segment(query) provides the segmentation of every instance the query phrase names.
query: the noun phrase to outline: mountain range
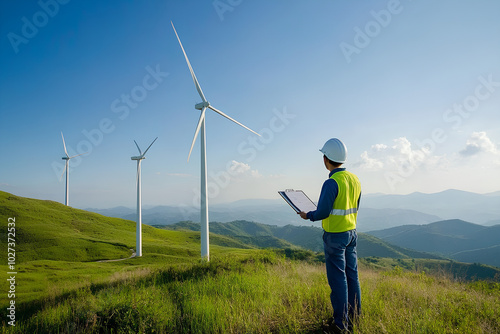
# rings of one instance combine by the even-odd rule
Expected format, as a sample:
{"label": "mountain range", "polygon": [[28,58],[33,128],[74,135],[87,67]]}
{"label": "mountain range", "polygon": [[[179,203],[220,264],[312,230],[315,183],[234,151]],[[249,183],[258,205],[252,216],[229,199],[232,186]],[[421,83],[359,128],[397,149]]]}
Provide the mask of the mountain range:
{"label": "mountain range", "polygon": [[369,232],[369,234],[389,243],[395,245],[421,251],[429,252],[459,261],[484,263],[498,267],[500,267],[500,225],[488,226],[488,227],[467,222],[462,220],[455,219],[453,220],[448,220],[422,225],[407,225],[376,231]]}
{"label": "mountain range", "polygon": [[[432,194],[414,193],[407,195],[394,195],[370,194],[362,196],[360,210],[358,214],[358,231],[364,232],[389,228],[403,225],[426,224],[446,219],[461,219],[475,223],[490,226],[500,223],[500,192],[488,194],[478,194],[455,190],[448,190]],[[320,222],[314,223],[302,220],[282,199],[249,199],[230,203],[211,205],[209,215],[210,221],[227,222],[238,220],[244,220],[280,226],[291,225],[311,225],[320,226]],[[190,221],[199,222],[199,209],[191,206],[158,206],[150,208],[143,208],[143,223],[150,225],[167,225],[182,221]],[[135,208],[117,207],[109,209],[87,209],[87,210],[108,216],[132,220],[136,220]]]}
{"label": "mountain range", "polygon": [[362,196],[363,207],[383,209],[393,209],[414,210],[423,213],[440,217],[445,220],[454,219],[460,219],[477,224],[492,226],[500,223],[500,192],[496,192],[485,194],[480,194],[451,189],[441,192],[429,194],[416,192],[406,195],[387,195],[377,194]]}

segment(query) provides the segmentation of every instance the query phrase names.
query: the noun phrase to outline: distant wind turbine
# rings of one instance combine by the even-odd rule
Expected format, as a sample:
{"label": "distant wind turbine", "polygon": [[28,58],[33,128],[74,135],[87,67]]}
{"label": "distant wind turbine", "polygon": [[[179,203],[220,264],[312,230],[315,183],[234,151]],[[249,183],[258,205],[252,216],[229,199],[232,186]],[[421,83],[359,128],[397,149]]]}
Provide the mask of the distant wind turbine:
{"label": "distant wind turbine", "polygon": [[195,105],[195,109],[201,110],[201,114],[197,126],[188,157],[188,163],[194,145],[201,128],[201,194],[200,198],[201,206],[201,257],[209,262],[209,229],[207,185],[206,143],[205,128],[205,112],[207,108],[212,110],[248,130],[260,136],[258,133],[230,117],[221,111],[213,107],[207,100],[204,95],[193,70],[183,46],[174,26],[173,22],[171,22],[174,31],[184,55],[196,88],[202,100],[202,102]]}
{"label": "distant wind turbine", "polygon": [[157,136],[153,141],[143,153],[134,139],[134,141],[139,151],[139,156],[135,156],[131,157],[131,160],[137,160],[137,210],[136,238],[136,256],[138,257],[142,256],[142,204],[141,181],[141,161],[145,158],[145,154],[157,139]]}
{"label": "distant wind turbine", "polygon": [[65,171],[64,169],[62,176],[61,174],[61,178],[64,173],[66,173],[66,180],[65,199],[65,205],[69,207],[69,161],[74,158],[81,155],[86,154],[86,153],[87,152],[76,155],[70,157],[68,154],[65,143],[64,137],[62,131],[61,134],[65,153],[66,157],[62,157],[62,159],[66,161],[65,164]]}

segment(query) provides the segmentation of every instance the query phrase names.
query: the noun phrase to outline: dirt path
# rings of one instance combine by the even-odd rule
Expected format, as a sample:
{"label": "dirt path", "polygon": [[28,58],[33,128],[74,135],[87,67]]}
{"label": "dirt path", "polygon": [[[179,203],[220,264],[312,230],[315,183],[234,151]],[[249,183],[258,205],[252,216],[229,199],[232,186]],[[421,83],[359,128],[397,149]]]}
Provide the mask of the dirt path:
{"label": "dirt path", "polygon": [[126,258],[119,259],[103,260],[99,260],[95,262],[112,262],[121,261],[133,258],[136,256],[136,251],[135,253],[134,249],[129,249],[132,251],[132,255],[130,257]]}

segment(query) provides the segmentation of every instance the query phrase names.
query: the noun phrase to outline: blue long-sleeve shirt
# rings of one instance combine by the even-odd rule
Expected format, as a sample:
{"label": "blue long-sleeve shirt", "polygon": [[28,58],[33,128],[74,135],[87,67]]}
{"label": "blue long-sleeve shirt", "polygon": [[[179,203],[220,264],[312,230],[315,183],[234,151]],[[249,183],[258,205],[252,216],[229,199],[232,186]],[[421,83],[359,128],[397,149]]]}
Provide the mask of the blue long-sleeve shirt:
{"label": "blue long-sleeve shirt", "polygon": [[[338,194],[338,186],[337,182],[330,177],[336,172],[345,171],[345,168],[336,168],[330,172],[329,177],[324,183],[321,190],[320,196],[318,201],[317,210],[313,211],[309,211],[307,214],[307,218],[312,221],[322,220],[329,217],[330,213],[332,210],[334,202]],[[358,198],[358,208],[359,204],[360,198]]]}

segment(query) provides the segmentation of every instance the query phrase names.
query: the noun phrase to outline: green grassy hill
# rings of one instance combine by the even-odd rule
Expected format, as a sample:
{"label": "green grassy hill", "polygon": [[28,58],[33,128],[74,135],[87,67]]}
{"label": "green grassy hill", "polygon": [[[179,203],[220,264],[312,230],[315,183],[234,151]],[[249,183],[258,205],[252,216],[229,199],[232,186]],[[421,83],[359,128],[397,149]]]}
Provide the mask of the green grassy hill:
{"label": "green grassy hill", "polygon": [[443,259],[443,257],[436,255],[420,251],[418,251],[393,245],[382,240],[365,233],[359,233],[358,246],[357,245],[358,256],[362,258],[367,257],[384,257],[398,259],[418,258],[425,259]]}
{"label": "green grassy hill", "polygon": [[[237,333],[322,333],[321,324],[331,316],[329,292],[323,265],[283,259],[270,252],[259,251],[251,256],[217,258],[208,263],[196,263],[170,266],[153,270],[140,270],[116,276],[97,284],[89,284],[70,291],[43,298],[30,309],[24,311],[15,328],[9,328],[9,333]],[[404,270],[398,266],[391,270],[377,270],[361,265],[360,273],[363,313],[354,325],[353,334],[392,333],[462,333],[478,334],[495,333],[500,332],[500,283],[478,282],[467,284],[440,277]],[[8,330],[3,322],[4,334]]]}
{"label": "green grassy hill", "polygon": [[[273,226],[244,221],[234,221],[236,222],[226,223],[210,222],[210,234],[211,238],[216,235],[229,237],[240,242],[248,247],[269,248],[297,248],[297,246],[283,239],[281,239],[273,235]],[[160,229],[180,231],[200,231],[200,223],[187,222],[183,221],[172,225],[155,225]]]}
{"label": "green grassy hill", "polygon": [[[131,221],[108,217],[82,210],[71,208],[57,202],[24,198],[0,191],[0,217],[14,217],[16,224],[16,237],[17,263],[39,260],[86,262],[108,259],[128,258],[135,249],[136,235],[136,223]],[[199,253],[199,233],[162,230],[143,224],[143,253],[150,254],[167,255],[181,257],[189,257]],[[241,248],[252,248],[244,244],[233,239],[222,236],[213,236],[211,241],[213,246],[218,246]],[[0,238],[6,240],[7,229],[3,227],[0,231]],[[2,251],[6,252],[6,244],[2,242]],[[7,226],[7,218],[2,221],[2,226]]]}
{"label": "green grassy hill", "polygon": [[[0,191],[0,217],[15,217],[16,227],[16,246],[17,264],[34,260],[43,260],[93,261],[108,258],[119,258],[131,256],[130,248],[135,248],[133,244],[134,236],[134,223],[118,219],[110,218],[67,207],[57,202],[36,200],[16,196]],[[6,229],[0,229],[0,238],[5,241],[6,235]],[[4,242],[1,247],[5,247]]]}
{"label": "green grassy hill", "polygon": [[495,245],[497,246],[488,247],[472,250],[464,251],[452,254],[450,257],[458,261],[468,262],[471,263],[479,260],[480,258],[481,263],[487,263],[496,267],[500,268],[500,245]]}
{"label": "green grassy hill", "polygon": [[[67,207],[58,203],[24,198],[0,192],[1,247],[4,252],[8,217],[16,218],[16,298],[7,300],[7,293],[0,294],[2,333],[322,333],[321,325],[332,313],[324,265],[315,261],[299,261],[305,251],[299,249],[263,250],[228,236],[211,234],[211,262],[200,262],[200,232],[185,230],[164,230],[143,226],[144,257],[112,262],[95,262],[102,259],[128,258],[135,244],[135,222],[107,217]],[[500,333],[500,284],[486,281],[462,283],[443,275],[435,277],[414,269],[419,267],[429,273],[431,260],[439,272],[443,260],[373,258],[360,262],[360,277],[363,296],[363,315],[356,321],[353,333]],[[16,327],[9,326],[6,308],[13,299],[16,309]],[[267,226],[246,226],[240,231],[250,238],[252,233],[266,234]],[[7,281],[3,278],[0,289],[8,292]]]}
{"label": "green grassy hill", "polygon": [[[102,260],[122,259],[130,257],[135,249],[136,236],[135,231],[136,222],[116,218],[112,218],[89,212],[68,207],[57,202],[24,198],[0,191],[0,248],[1,254],[7,254],[7,226],[8,218],[15,218],[15,232],[16,270],[23,280],[16,292],[21,301],[30,301],[48,293],[53,294],[104,280],[113,275],[143,268],[155,268],[175,263],[190,263],[198,261],[200,257],[200,234],[192,231],[175,231],[161,230],[143,224],[143,257],[118,262],[106,263],[96,262]],[[253,247],[226,236],[211,235],[211,253],[217,255],[229,252],[247,254]],[[0,284],[1,291],[7,291],[7,280],[2,280]],[[6,295],[0,294],[0,302],[3,306]]]}

